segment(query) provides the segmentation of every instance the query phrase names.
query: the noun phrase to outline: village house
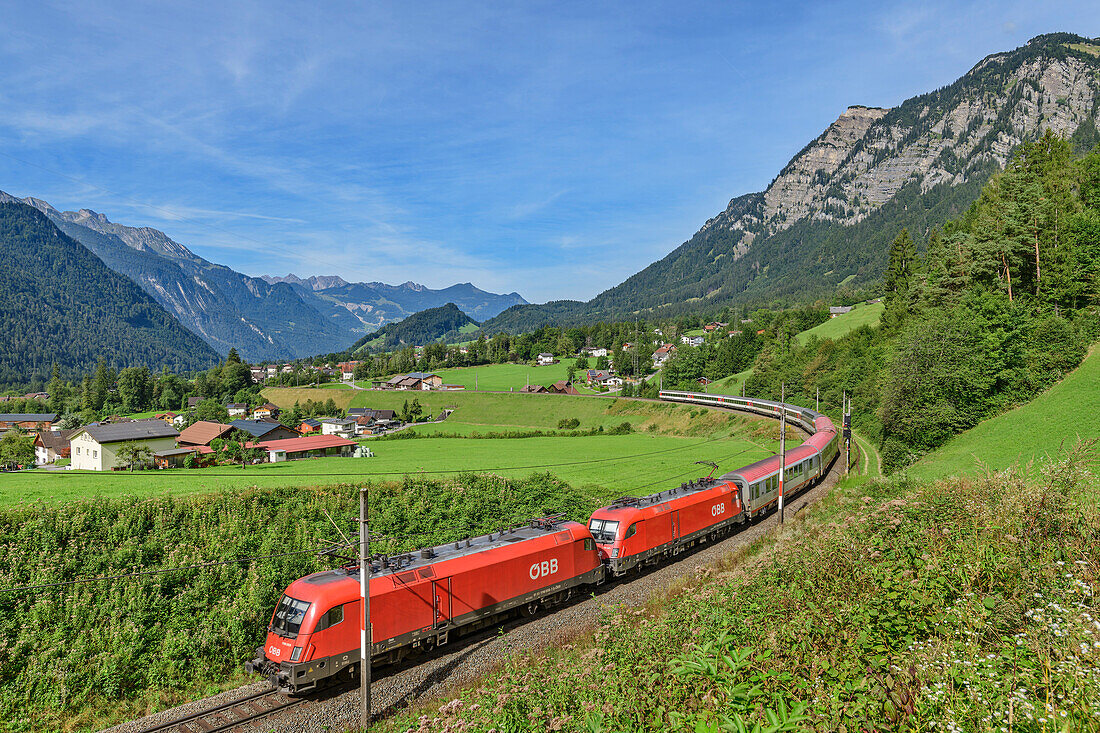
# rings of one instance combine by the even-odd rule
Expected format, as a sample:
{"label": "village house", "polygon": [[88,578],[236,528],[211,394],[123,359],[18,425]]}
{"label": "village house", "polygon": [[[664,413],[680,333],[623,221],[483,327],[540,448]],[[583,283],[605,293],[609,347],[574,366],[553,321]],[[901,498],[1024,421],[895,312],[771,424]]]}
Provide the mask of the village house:
{"label": "village house", "polygon": [[706,377],[700,377],[695,381],[700,385],[705,387],[712,383],[710,379]]}
{"label": "village house", "polygon": [[320,421],[322,422],[322,435],[336,435],[347,438],[354,437],[357,433],[357,423],[355,419],[343,419],[331,418]]}
{"label": "village house", "polygon": [[704,330],[708,333],[717,329],[726,327],[730,324],[723,322],[719,322],[715,321],[709,323],[704,326]]}
{"label": "village house", "polygon": [[248,405],[245,403],[229,403],[226,407],[229,417],[240,417],[246,415],[248,412]]}
{"label": "village house", "polygon": [[261,420],[269,418],[277,420],[281,412],[280,408],[269,402],[254,409],[252,413],[252,420]]}
{"label": "village house", "polygon": [[581,355],[596,358],[609,356],[606,348],[586,347],[581,349]]}
{"label": "village house", "polygon": [[210,421],[197,421],[183,430],[178,436],[177,445],[182,448],[186,447],[207,446],[215,439],[223,439],[233,430],[233,426]]}
{"label": "village house", "polygon": [[366,418],[375,422],[383,421],[390,422],[397,422],[396,411],[391,409],[352,408],[347,411],[347,418],[354,419]]}
{"label": "village house", "polygon": [[159,413],[154,415],[155,418],[163,421],[169,425],[177,426],[178,422],[182,422],[181,416],[176,413],[171,411]]}
{"label": "village house", "polygon": [[[246,442],[244,446],[247,449],[257,448],[265,452],[267,461],[272,463],[305,458],[326,457],[351,457],[356,447],[356,442],[341,437],[330,435],[312,435],[286,439]],[[206,446],[195,449],[199,455],[209,455],[213,450]]]}
{"label": "village house", "polygon": [[537,365],[551,365],[558,362],[554,358],[553,354],[549,353],[540,353],[537,357]]}
{"label": "village house", "polygon": [[683,335],[681,338],[681,343],[695,347],[701,346],[705,341],[704,336],[691,336]]}
{"label": "village house", "polygon": [[580,395],[579,391],[568,381],[563,380],[554,383],[548,388],[548,392],[555,394],[559,394]]}
{"label": "village house", "polygon": [[0,413],[0,431],[17,428],[29,431],[39,431],[50,430],[53,424],[57,422],[58,416],[54,413]]}
{"label": "village house", "polygon": [[76,430],[47,430],[39,432],[36,436],[34,444],[35,448],[36,464],[40,466],[48,464],[64,458],[69,458],[71,449],[69,440]]}
{"label": "village house", "polygon": [[612,371],[589,369],[586,375],[587,384],[590,386],[597,385],[609,388],[616,388],[622,386],[622,378],[615,376]]}
{"label": "village house", "polygon": [[654,368],[659,368],[665,364],[676,349],[676,347],[671,344],[664,344],[652,354],[653,364]]}
{"label": "village house", "polygon": [[78,470],[92,470],[99,471],[110,470],[126,465],[117,457],[117,451],[125,444],[133,443],[143,446],[152,453],[176,448],[176,440],[180,433],[157,418],[120,423],[88,425],[75,431],[70,438],[70,456],[72,468]]}
{"label": "village house", "polygon": [[830,314],[830,318],[834,318],[840,315],[850,312],[853,308],[852,306],[832,306],[829,310]]}
{"label": "village house", "polygon": [[298,433],[292,429],[275,422],[237,419],[231,422],[230,426],[247,433],[257,440],[274,440],[300,437]]}
{"label": "village house", "polygon": [[355,360],[357,361],[340,362],[337,366],[337,370],[341,375],[343,381],[351,381],[354,377],[355,368],[362,362]]}
{"label": "village house", "polygon": [[263,381],[265,377],[264,368],[259,366],[255,366],[250,368],[251,379],[255,383],[259,383]]}
{"label": "village house", "polygon": [[550,392],[548,388],[541,385],[534,384],[536,385],[527,385],[521,388],[519,392],[526,393],[545,393]]}
{"label": "village house", "polygon": [[397,375],[387,380],[372,381],[374,388],[382,389],[424,391],[443,388],[442,379],[439,375],[429,373],[414,372],[404,375]]}
{"label": "village house", "polygon": [[189,396],[187,399],[187,408],[192,409],[196,407],[203,398],[196,396]]}
{"label": "village house", "polygon": [[320,420],[312,418],[308,418],[301,421],[297,428],[298,432],[302,435],[320,434],[322,424]]}

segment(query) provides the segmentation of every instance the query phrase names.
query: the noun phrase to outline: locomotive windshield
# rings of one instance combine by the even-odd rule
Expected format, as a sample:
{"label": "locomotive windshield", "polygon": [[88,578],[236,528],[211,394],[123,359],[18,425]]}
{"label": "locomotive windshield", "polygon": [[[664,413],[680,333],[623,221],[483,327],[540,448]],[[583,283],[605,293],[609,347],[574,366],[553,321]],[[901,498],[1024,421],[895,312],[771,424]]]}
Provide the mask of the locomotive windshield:
{"label": "locomotive windshield", "polygon": [[618,521],[603,520],[593,518],[590,523],[590,530],[597,543],[605,544],[613,542],[619,525]]}
{"label": "locomotive windshield", "polygon": [[292,598],[284,594],[281,598],[274,615],[271,630],[281,636],[292,638],[297,636],[305,616],[311,604],[307,602]]}

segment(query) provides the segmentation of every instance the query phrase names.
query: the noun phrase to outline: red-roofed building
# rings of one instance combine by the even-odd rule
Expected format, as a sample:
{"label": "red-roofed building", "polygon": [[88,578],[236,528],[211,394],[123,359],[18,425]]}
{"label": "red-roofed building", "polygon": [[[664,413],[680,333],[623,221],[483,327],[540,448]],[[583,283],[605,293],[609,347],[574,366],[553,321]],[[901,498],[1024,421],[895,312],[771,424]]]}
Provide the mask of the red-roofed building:
{"label": "red-roofed building", "polygon": [[[268,453],[268,462],[279,462],[303,458],[326,457],[348,457],[352,455],[357,444],[353,441],[333,435],[313,435],[294,438],[246,443],[245,448],[258,448]],[[201,455],[212,452],[208,446],[200,446],[196,449]]]}

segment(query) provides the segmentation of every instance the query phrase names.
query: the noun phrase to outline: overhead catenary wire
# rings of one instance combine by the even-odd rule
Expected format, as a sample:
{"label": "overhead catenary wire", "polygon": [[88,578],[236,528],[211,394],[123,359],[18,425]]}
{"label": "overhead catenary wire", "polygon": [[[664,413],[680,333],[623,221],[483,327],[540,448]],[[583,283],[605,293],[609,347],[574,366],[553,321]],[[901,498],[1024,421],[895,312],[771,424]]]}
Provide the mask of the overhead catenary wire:
{"label": "overhead catenary wire", "polygon": [[144,576],[159,575],[182,571],[252,562],[260,560],[307,554],[315,554],[325,551],[333,551],[349,547],[352,543],[329,543],[323,546],[305,550],[241,557],[228,560],[212,561],[169,568],[129,572],[106,576],[89,577],[51,583],[26,585],[0,588],[0,593],[54,588],[82,584],[109,581]]}

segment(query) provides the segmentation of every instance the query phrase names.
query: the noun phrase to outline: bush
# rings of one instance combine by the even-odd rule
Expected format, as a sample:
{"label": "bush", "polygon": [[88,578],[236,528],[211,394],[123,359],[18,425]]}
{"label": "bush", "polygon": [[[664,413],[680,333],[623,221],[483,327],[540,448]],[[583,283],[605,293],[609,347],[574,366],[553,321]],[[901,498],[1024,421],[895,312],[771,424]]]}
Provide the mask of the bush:
{"label": "bush", "polygon": [[575,429],[579,427],[580,423],[579,419],[575,418],[563,418],[558,423],[558,428],[565,430]]}

